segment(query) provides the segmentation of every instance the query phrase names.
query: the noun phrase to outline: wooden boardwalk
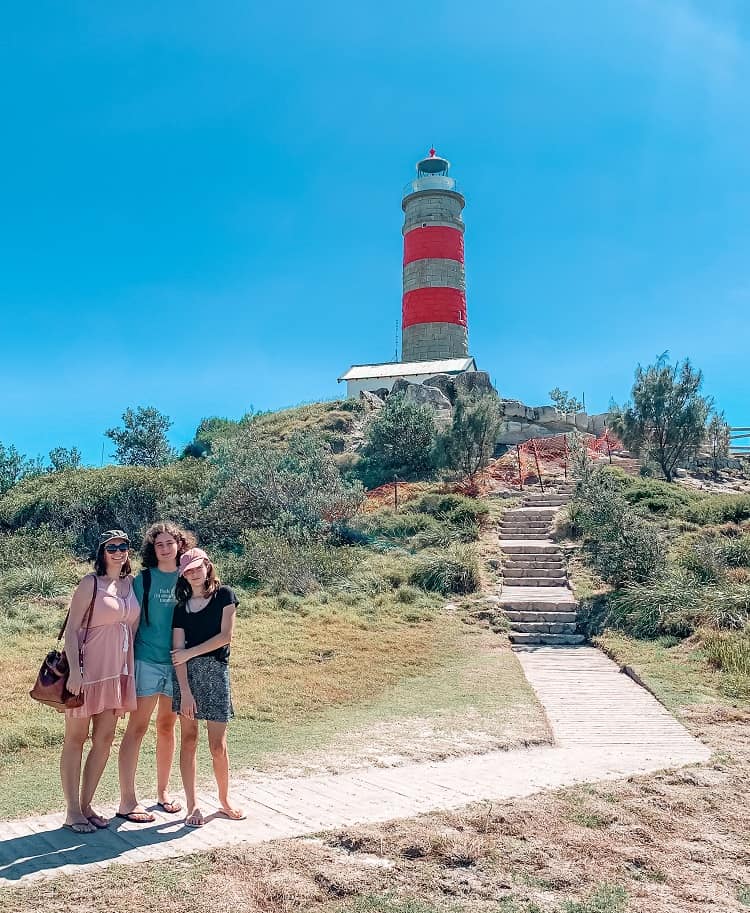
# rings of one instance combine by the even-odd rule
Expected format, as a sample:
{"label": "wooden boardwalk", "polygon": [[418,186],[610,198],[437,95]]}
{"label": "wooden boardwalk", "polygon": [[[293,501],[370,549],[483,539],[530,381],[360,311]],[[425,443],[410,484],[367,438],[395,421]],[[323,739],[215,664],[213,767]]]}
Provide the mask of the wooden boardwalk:
{"label": "wooden boardwalk", "polygon": [[0,822],[0,885],[99,868],[115,863],[126,864],[175,857],[240,842],[259,843],[280,838],[296,837],[347,826],[410,817],[429,811],[457,808],[476,801],[503,801],[581,782],[612,779],[707,760],[711,752],[686,731],[654,698],[625,675],[599,651],[590,647],[523,647],[517,651],[524,670],[546,710],[556,741],[555,746],[460,757],[438,762],[411,764],[395,768],[367,768],[339,774],[292,778],[252,775],[236,778],[234,797],[249,812],[246,821],[233,822],[216,815],[216,795],[201,795],[202,806],[209,819],[202,829],[188,829],[180,819],[157,812],[157,822],[144,826],[113,819],[109,829],[80,836],[62,828],[62,814]]}

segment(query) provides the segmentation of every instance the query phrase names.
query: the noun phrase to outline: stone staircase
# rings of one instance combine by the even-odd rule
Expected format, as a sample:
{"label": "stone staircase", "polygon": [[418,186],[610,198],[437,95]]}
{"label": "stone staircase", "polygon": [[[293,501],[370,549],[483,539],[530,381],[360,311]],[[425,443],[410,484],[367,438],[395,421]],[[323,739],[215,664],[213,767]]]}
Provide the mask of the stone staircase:
{"label": "stone staircase", "polygon": [[511,624],[510,639],[513,644],[548,644],[569,645],[582,643],[585,637],[577,633],[577,604],[569,587],[562,550],[549,538],[552,523],[556,512],[571,499],[572,484],[560,483],[553,489],[526,494],[521,507],[504,513],[499,529],[500,547],[503,554],[503,585],[501,595],[501,607]]}

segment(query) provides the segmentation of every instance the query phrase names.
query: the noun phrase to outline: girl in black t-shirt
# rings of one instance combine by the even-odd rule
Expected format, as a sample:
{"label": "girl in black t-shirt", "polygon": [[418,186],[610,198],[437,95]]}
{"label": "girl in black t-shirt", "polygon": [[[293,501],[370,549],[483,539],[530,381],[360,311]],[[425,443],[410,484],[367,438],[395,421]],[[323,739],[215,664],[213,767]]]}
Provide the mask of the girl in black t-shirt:
{"label": "girl in black t-shirt", "polygon": [[229,765],[226,740],[226,725],[233,715],[228,662],[238,600],[231,588],[221,585],[207,554],[202,549],[194,548],[185,552],[180,558],[178,579],[175,590],[177,604],[174,612],[172,657],[175,673],[173,708],[180,716],[181,735],[180,766],[187,803],[186,825],[196,827],[203,826],[205,819],[196,799],[196,758],[198,738],[198,720],[205,720],[222,814],[235,821],[245,818],[244,812],[231,803],[229,797]]}

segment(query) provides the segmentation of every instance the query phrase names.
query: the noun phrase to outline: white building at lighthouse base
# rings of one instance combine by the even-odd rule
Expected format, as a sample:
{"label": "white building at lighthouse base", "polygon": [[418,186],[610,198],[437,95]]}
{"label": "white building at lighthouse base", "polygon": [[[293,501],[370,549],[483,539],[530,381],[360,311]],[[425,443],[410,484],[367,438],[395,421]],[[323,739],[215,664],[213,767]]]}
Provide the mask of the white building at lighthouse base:
{"label": "white building at lighthouse base", "polygon": [[391,390],[398,379],[403,379],[411,383],[420,384],[438,374],[453,376],[467,372],[476,372],[477,368],[474,358],[470,356],[426,361],[404,362],[391,362],[375,364],[353,365],[338,379],[338,383],[347,381],[347,398],[357,398],[362,391]]}

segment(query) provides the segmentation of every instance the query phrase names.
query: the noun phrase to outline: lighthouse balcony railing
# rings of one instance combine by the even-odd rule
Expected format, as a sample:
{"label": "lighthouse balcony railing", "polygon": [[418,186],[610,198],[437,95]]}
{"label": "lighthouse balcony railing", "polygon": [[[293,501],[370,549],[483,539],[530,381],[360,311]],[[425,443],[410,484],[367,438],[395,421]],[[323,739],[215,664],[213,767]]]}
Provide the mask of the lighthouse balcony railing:
{"label": "lighthouse balcony railing", "polygon": [[446,190],[460,193],[459,185],[455,179],[444,175],[429,175],[414,179],[406,184],[403,191],[403,196],[422,191],[435,190]]}

